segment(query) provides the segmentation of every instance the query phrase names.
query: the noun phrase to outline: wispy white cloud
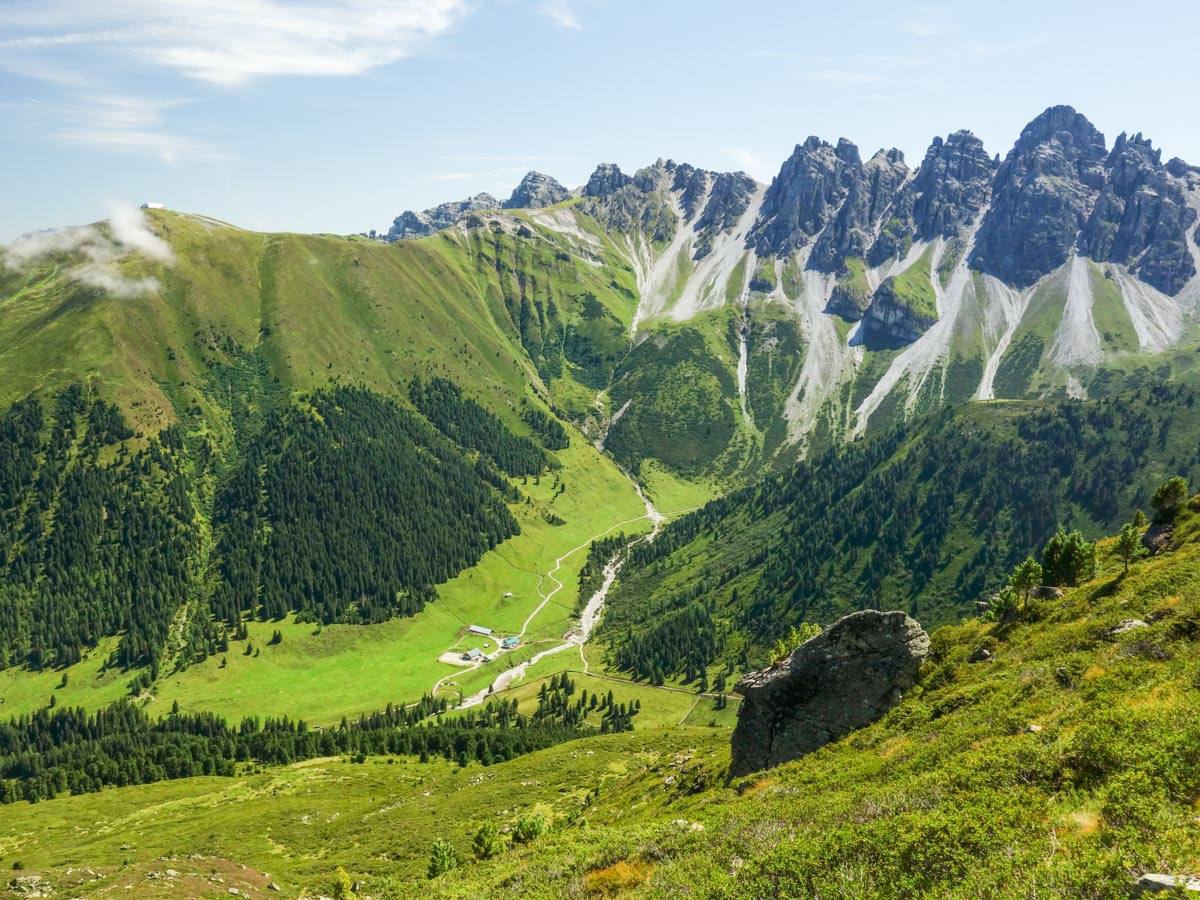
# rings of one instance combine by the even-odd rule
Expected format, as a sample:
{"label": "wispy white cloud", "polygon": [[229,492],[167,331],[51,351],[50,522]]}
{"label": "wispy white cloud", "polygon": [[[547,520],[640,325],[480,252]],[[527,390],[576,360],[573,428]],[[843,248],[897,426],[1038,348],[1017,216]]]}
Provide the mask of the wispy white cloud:
{"label": "wispy white cloud", "polygon": [[210,161],[227,159],[228,155],[205,141],[182,134],[171,127],[166,114],[188,102],[182,99],[158,100],[126,95],[89,95],[75,99],[26,105],[23,110],[36,122],[41,133],[60,145],[86,147],[154,157],[172,164],[185,161]]}
{"label": "wispy white cloud", "polygon": [[48,255],[66,253],[75,254],[80,259],[66,272],[73,280],[96,287],[116,296],[130,297],[156,292],[160,285],[154,276],[135,277],[125,274],[120,267],[121,262],[135,255],[169,266],[174,264],[175,258],[170,246],[153,231],[141,210],[128,206],[115,207],[105,226],[82,226],[30,233],[0,248],[0,254],[7,269],[19,271]]}
{"label": "wispy white cloud", "polygon": [[559,27],[570,30],[582,30],[583,25],[572,7],[564,0],[549,0],[540,7],[541,12]]}
{"label": "wispy white cloud", "polygon": [[37,56],[83,46],[118,55],[128,62],[172,69],[190,78],[232,87],[266,76],[354,76],[410,56],[426,41],[450,30],[470,12],[467,0],[312,0],[301,4],[270,0],[59,0],[9,0],[0,12],[0,58]]}
{"label": "wispy white cloud", "polygon": [[770,181],[777,166],[773,166],[770,162],[758,156],[748,149],[741,147],[728,147],[723,149],[727,156],[734,160],[741,169],[759,181]]}

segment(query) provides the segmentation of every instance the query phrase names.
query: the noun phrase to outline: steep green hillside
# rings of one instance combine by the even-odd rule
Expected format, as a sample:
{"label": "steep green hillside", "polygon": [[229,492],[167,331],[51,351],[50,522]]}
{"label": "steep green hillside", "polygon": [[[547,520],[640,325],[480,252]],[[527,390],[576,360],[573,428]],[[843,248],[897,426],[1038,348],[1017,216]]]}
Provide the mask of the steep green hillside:
{"label": "steep green hillside", "polygon": [[800,621],[823,621],[860,608],[901,607],[929,624],[951,623],[994,589],[1017,561],[1038,550],[1061,524],[1095,535],[1111,532],[1147,498],[1150,486],[1170,475],[1200,476],[1198,392],[1188,387],[1163,386],[1087,403],[975,405],[945,412],[832,451],[717,501],[669,526],[654,544],[637,546],[610,600],[601,633],[612,666],[641,678],[692,680],[763,665],[767,648]]}
{"label": "steep green hillside", "polygon": [[[4,490],[0,500],[0,668],[0,689],[11,713],[42,707],[56,690],[91,708],[110,701],[123,690],[167,690],[186,704],[230,713],[257,708],[245,681],[277,684],[269,710],[327,717],[415,698],[452,670],[437,662],[476,616],[537,638],[563,634],[576,603],[570,588],[550,603],[554,570],[571,586],[588,540],[617,526],[636,532],[646,512],[630,481],[558,418],[571,416],[585,428],[626,340],[633,304],[632,275],[565,252],[560,237],[512,218],[420,242],[391,246],[318,236],[253,234],[203,218],[161,211],[149,225],[174,251],[171,263],[134,256],[111,262],[106,275],[138,289],[108,292],[79,282],[84,252],[43,255],[21,271],[5,268],[0,296],[0,456]],[[340,658],[345,673],[382,655],[397,681],[330,692],[314,660]],[[410,628],[396,628],[388,619],[416,614],[435,596],[449,602]],[[340,623],[373,623],[351,637]]]}
{"label": "steep green hillside", "polygon": [[[725,787],[729,732],[689,728],[643,729],[573,741],[492,766],[400,757],[334,758],[265,769],[247,765],[236,777],[202,777],[0,808],[0,861],[74,893],[110,897],[134,884],[143,897],[223,896],[231,884],[263,897],[270,880],[286,895],[333,893],[339,866],[372,897],[669,897],[1000,898],[1013,896],[1112,899],[1127,897],[1135,875],[1147,871],[1190,873],[1200,869],[1194,805],[1200,794],[1200,709],[1196,644],[1200,636],[1200,499],[1193,500],[1176,523],[1166,551],[1123,572],[1112,541],[1100,545],[1098,576],[1059,598],[1033,601],[1010,622],[975,620],[938,630],[917,687],[884,719],[806,758]],[[433,841],[449,842],[460,864],[444,875],[426,878]],[[487,824],[499,832],[492,859],[474,859],[473,838]],[[518,824],[541,816],[549,832],[516,842]],[[981,646],[992,658],[976,663]]]}

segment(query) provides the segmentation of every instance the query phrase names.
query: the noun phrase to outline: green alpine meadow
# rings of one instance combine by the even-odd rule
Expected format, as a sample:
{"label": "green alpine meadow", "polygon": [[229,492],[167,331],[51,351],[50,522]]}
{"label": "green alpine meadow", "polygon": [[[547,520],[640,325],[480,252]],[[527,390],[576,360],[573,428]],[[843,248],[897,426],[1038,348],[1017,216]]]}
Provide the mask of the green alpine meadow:
{"label": "green alpine meadow", "polygon": [[598,2],[591,0],[169,0],[13,0],[0,6],[0,723],[0,900],[528,898],[532,900],[1111,900],[1200,897],[1200,165],[1200,128],[1186,106],[1200,16],[1189,4],[1006,7]]}

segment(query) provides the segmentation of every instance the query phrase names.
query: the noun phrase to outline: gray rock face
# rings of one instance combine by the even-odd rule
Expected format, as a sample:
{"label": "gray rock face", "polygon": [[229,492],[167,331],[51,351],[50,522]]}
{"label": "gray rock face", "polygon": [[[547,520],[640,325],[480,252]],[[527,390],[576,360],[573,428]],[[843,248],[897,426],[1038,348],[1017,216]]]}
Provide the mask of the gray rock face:
{"label": "gray rock face", "polygon": [[939,236],[948,239],[953,237],[978,216],[990,197],[992,182],[999,164],[985,152],[982,141],[969,131],[961,130],[948,136],[945,141],[935,138],[912,185],[915,236],[925,240],[932,240]]}
{"label": "gray rock face", "polygon": [[905,185],[896,199],[886,223],[867,256],[870,265],[880,265],[889,258],[903,256],[912,240],[932,240],[940,236],[950,240],[975,221],[991,196],[992,183],[998,164],[987,154],[981,141],[969,131],[960,130],[943,139],[938,137],[933,140],[915,177]]}
{"label": "gray rock face", "polygon": [[[1108,182],[1101,192],[1079,241],[1080,251],[1095,259],[1126,264],[1142,279],[1165,293],[1175,295],[1195,273],[1195,266],[1187,245],[1186,232],[1195,222],[1196,214],[1187,204],[1184,195],[1184,172],[1177,176],[1172,174],[1171,167],[1161,165],[1161,151],[1154,150],[1150,141],[1137,134],[1132,139],[1121,133],[1106,161]],[[1173,160],[1175,171],[1179,171],[1178,162]]]}
{"label": "gray rock face", "polygon": [[394,219],[393,224],[387,234],[387,240],[391,242],[424,237],[455,224],[462,217],[473,212],[483,210],[494,210],[500,208],[499,202],[491,194],[481,193],[465,200],[445,203],[421,212],[406,211]]}
{"label": "gray rock face", "polygon": [[665,193],[673,189],[679,169],[685,170],[682,178],[687,179],[687,172],[696,172],[690,166],[680,167],[673,162],[659,159],[654,165],[641,169],[633,176],[624,175],[615,165],[605,164],[598,167],[585,186],[581,209],[595,218],[611,231],[623,234],[631,234],[639,231],[653,241],[669,241],[674,235],[677,224],[675,215],[665,202]]}
{"label": "gray rock face", "polygon": [[735,689],[744,696],[732,742],[731,779],[793,760],[872,722],[899,702],[903,694],[915,684],[919,667],[929,654],[929,638],[919,624],[902,612],[861,611],[845,617],[797,649],[781,666],[743,677]]}
{"label": "gray rock face", "polygon": [[992,203],[981,226],[971,258],[972,266],[995,275],[1005,282],[1024,289],[1067,261],[1105,183],[1104,163],[1108,156],[1103,135],[1083,116],[1067,105],[1050,108],[1028,125],[996,174]]}
{"label": "gray rock face", "polygon": [[571,191],[551,177],[531,170],[522,180],[502,207],[506,209],[539,209],[555,205],[571,198]]}
{"label": "gray rock face", "polygon": [[847,197],[861,165],[861,158],[856,145],[842,138],[836,148],[813,135],[796,148],[766,192],[758,221],[753,228],[748,241],[760,255],[785,255],[805,246],[832,220]]}
{"label": "gray rock face", "polygon": [[845,200],[814,246],[809,264],[823,272],[836,272],[848,257],[865,257],[881,228],[885,216],[893,205],[898,190],[909,177],[910,172],[900,151],[893,149],[888,151],[880,150],[864,164],[850,170],[850,186]]}
{"label": "gray rock face", "polygon": [[733,228],[745,213],[758,184],[749,176],[741,172],[729,173],[704,173],[710,177],[711,186],[706,204],[695,225],[698,237],[694,258],[698,260],[707,255],[717,234]]}
{"label": "gray rock face", "polygon": [[588,197],[603,197],[614,193],[634,181],[631,177],[624,174],[616,164],[606,163],[598,165],[585,185],[584,195]]}

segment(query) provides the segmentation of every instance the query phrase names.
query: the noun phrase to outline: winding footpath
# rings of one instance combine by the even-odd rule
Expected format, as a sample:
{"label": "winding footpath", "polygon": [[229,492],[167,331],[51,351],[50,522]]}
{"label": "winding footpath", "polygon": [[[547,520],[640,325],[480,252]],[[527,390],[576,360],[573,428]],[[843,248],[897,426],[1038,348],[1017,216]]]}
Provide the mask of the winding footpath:
{"label": "winding footpath", "polygon": [[[633,539],[624,547],[616,552],[604,568],[602,584],[588,601],[581,614],[579,624],[566,635],[561,642],[549,649],[540,652],[527,661],[500,673],[489,687],[463,698],[458,708],[465,708],[481,704],[490,694],[502,691],[524,678],[528,668],[549,656],[577,646],[582,657],[582,648],[592,634],[601,617],[607,595],[627,557],[628,550],[638,543],[654,541],[666,520],[665,516],[657,510],[634,479],[626,473],[646,508],[646,514],[617,524],[596,535],[558,558],[552,570],[544,575],[538,588],[542,601],[526,620],[522,628],[521,637],[526,634],[532,621],[564,586],[556,575],[567,558],[588,547],[595,541],[624,526],[647,519],[652,523],[651,532]],[[434,693],[448,681],[474,670],[477,666],[444,677],[434,686]],[[555,585],[547,594],[541,586],[547,579]]]}

